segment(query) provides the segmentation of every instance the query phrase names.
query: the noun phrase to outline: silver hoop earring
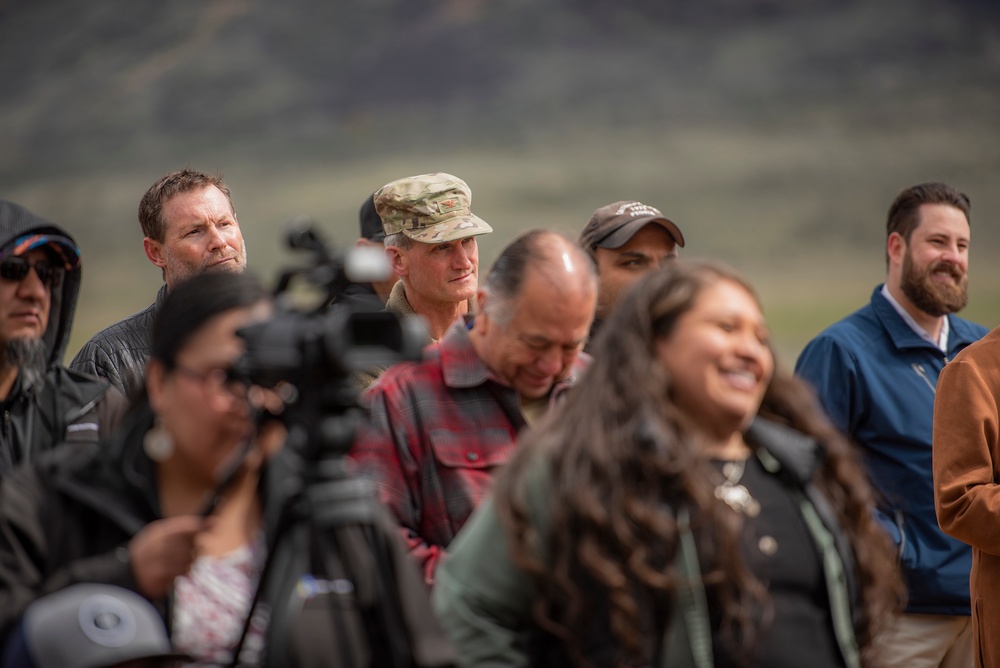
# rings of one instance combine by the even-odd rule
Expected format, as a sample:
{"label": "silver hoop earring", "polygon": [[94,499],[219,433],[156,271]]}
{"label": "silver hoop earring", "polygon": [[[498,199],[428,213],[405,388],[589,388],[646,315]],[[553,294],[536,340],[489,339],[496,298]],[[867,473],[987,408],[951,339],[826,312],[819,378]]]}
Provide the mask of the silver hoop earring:
{"label": "silver hoop earring", "polygon": [[157,417],[152,428],[147,432],[143,438],[143,448],[146,454],[155,462],[163,462],[172,455],[174,448],[173,440],[169,433],[163,428],[162,421]]}

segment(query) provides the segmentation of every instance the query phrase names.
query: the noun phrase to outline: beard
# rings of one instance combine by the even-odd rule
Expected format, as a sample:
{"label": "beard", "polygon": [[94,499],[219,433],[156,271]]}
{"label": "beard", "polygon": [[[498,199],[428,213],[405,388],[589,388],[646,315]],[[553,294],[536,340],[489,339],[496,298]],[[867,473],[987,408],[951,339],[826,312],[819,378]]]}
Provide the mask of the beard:
{"label": "beard", "polygon": [[[939,261],[929,265],[922,271],[914,266],[910,253],[906,252],[903,259],[901,287],[906,297],[919,309],[933,316],[938,317],[958,312],[966,306],[968,298],[968,274],[958,265],[952,263]],[[934,273],[942,270],[946,271],[956,280],[954,285],[944,282],[935,281],[933,277]]]}
{"label": "beard", "polygon": [[32,387],[43,377],[46,366],[46,349],[44,341],[38,337],[13,338],[5,344],[3,355],[5,367],[18,367],[24,389]]}
{"label": "beard", "polygon": [[[164,249],[164,255],[168,265],[171,269],[170,276],[172,285],[176,285],[194,276],[207,271],[227,271],[233,273],[246,273],[247,261],[245,241],[241,241],[239,250],[234,252],[231,248],[227,248],[223,251],[209,258],[198,261],[189,261],[174,255]],[[223,258],[233,258],[235,262],[211,266]]]}

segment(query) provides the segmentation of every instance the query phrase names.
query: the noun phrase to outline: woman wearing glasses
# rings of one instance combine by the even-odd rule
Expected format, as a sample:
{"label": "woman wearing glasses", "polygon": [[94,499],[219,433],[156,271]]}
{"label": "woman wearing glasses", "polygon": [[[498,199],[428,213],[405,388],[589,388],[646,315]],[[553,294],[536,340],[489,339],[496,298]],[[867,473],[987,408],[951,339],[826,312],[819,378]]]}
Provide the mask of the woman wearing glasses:
{"label": "woman wearing glasses", "polygon": [[[273,423],[256,432],[246,386],[233,380],[229,372],[244,346],[236,330],[270,315],[270,299],[261,286],[250,276],[216,272],[197,276],[174,289],[165,300],[154,328],[152,354],[146,377],[146,393],[134,407],[115,436],[98,451],[66,451],[4,480],[0,497],[0,633],[7,634],[32,599],[79,582],[109,583],[133,589],[155,603],[167,620],[175,647],[206,663],[226,661],[240,635],[264,558],[262,512],[257,490],[261,462],[283,442],[282,429]],[[207,518],[205,509],[223,474],[231,467],[238,471]]]}
{"label": "woman wearing glasses", "polygon": [[871,517],[871,488],[849,445],[822,416],[808,389],[776,368],[758,300],[743,279],[718,265],[680,261],[637,282],[621,301],[595,342],[594,362],[557,413],[523,438],[513,459],[497,482],[494,498],[480,508],[453,543],[437,574],[434,603],[464,666],[686,666],[851,667],[872,664],[875,632],[898,601],[899,581],[891,548]]}

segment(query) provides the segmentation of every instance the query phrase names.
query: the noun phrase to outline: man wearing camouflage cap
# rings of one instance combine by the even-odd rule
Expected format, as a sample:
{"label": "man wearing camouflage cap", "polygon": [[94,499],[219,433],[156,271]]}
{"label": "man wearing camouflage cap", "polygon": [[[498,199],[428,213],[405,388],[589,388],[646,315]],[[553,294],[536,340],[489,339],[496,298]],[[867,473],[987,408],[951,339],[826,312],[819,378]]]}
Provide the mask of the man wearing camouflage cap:
{"label": "man wearing camouflage cap", "polygon": [[594,260],[598,270],[599,282],[599,294],[596,315],[591,334],[592,339],[602,321],[611,311],[625,291],[643,275],[660,267],[665,262],[678,256],[677,248],[685,245],[684,238],[678,226],[655,208],[634,200],[623,200],[597,208],[579,236],[579,244]]}
{"label": "man wearing camouflage cap", "polygon": [[[463,180],[450,174],[439,172],[403,178],[387,184],[374,193],[374,206],[382,222],[386,254],[394,273],[399,279],[389,295],[386,308],[402,316],[420,315],[427,327],[428,344],[439,340],[456,319],[474,311],[478,280],[479,260],[476,236],[493,232],[489,225],[471,212],[471,190]],[[359,374],[362,389],[369,388],[383,369],[375,369],[368,373]]]}

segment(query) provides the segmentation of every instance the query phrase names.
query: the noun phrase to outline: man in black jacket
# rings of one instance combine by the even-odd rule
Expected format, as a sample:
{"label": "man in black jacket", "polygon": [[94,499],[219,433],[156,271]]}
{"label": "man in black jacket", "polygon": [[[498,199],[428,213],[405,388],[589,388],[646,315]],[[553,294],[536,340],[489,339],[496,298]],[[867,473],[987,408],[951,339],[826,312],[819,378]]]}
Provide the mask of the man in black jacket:
{"label": "man in black jacket", "polygon": [[185,169],[164,175],[149,188],[140,202],[138,215],[144,236],[143,244],[147,258],[162,271],[164,282],[153,304],[97,333],[78,352],[70,364],[71,369],[100,376],[132,398],[143,386],[146,363],[149,355],[152,323],[167,292],[184,279],[206,270],[242,272],[246,270],[246,248],[227,186],[219,175],[209,175],[193,170]]}
{"label": "man in black jacket", "polygon": [[116,425],[124,411],[125,398],[95,377],[67,370],[61,363],[69,337],[81,279],[80,256],[74,241],[64,230],[12,202],[0,200],[0,415],[0,476],[62,442],[95,443]]}

